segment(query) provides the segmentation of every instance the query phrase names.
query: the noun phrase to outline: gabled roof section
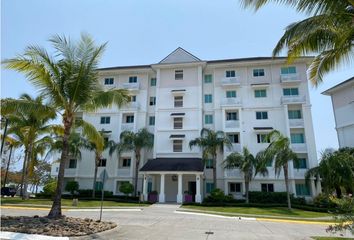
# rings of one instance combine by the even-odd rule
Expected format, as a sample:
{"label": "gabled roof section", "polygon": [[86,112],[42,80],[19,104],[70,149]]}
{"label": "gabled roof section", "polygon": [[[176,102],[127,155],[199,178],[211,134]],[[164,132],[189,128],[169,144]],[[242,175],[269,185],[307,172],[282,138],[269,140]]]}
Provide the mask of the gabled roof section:
{"label": "gabled roof section", "polygon": [[171,53],[166,57],[159,62],[159,64],[164,64],[179,63],[183,63],[196,62],[201,61],[201,60],[187,51],[180,47],[179,47]]}
{"label": "gabled roof section", "polygon": [[330,88],[325,91],[321,93],[324,95],[330,95],[335,91],[343,87],[347,87],[345,86],[348,85],[352,83],[354,84],[354,76],[336,85],[331,88]]}

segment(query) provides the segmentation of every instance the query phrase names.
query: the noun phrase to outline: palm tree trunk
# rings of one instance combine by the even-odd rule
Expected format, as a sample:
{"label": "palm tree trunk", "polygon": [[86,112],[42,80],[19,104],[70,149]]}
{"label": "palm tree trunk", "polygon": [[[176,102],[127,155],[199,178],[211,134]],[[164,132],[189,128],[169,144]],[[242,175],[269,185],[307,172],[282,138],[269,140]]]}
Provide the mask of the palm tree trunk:
{"label": "palm tree trunk", "polygon": [[284,176],[285,184],[287,195],[287,199],[288,209],[291,210],[291,202],[289,188],[289,183],[288,168],[288,163],[286,163],[283,167],[284,172]]}
{"label": "palm tree trunk", "polygon": [[337,197],[337,198],[341,198],[342,196],[342,191],[340,187],[341,186],[336,186],[335,189]]}
{"label": "palm tree trunk", "polygon": [[28,156],[27,151],[27,147],[25,150],[25,154],[23,164],[21,179],[21,186],[20,191],[22,199],[23,201],[24,199],[23,189],[24,185],[24,179],[26,166],[27,156]]}
{"label": "palm tree trunk", "polygon": [[11,156],[13,147],[12,144],[10,147],[10,151],[8,160],[5,174],[4,178],[3,187],[7,186],[6,185],[8,174],[10,164],[11,160]]}
{"label": "palm tree trunk", "polygon": [[250,203],[249,202],[249,182],[248,177],[245,176],[245,193],[246,197],[245,195],[246,199],[246,204]]}
{"label": "palm tree trunk", "polygon": [[56,193],[55,191],[54,200],[51,209],[48,215],[49,218],[59,218],[62,216],[61,205],[61,200],[63,184],[64,179],[65,163],[67,162],[69,151],[69,138],[71,129],[73,122],[73,116],[66,113],[64,113],[63,121],[64,127],[63,143],[58,175]]}
{"label": "palm tree trunk", "polygon": [[135,173],[134,188],[134,195],[136,198],[137,194],[137,190],[138,180],[138,176],[140,161],[140,150],[136,150],[135,153],[135,158],[136,162],[135,167]]}
{"label": "palm tree trunk", "polygon": [[29,198],[27,191],[28,185],[28,175],[30,162],[32,159],[32,149],[33,147],[32,142],[29,146],[28,150],[27,155],[26,165],[23,180],[23,186],[22,199],[24,200]]}
{"label": "palm tree trunk", "polygon": [[217,155],[215,154],[214,153],[213,160],[213,181],[214,189],[218,188],[217,187],[217,181],[216,174],[217,170],[216,169],[217,164],[216,163],[217,159]]}
{"label": "palm tree trunk", "polygon": [[95,193],[97,178],[98,165],[99,165],[100,158],[96,153],[95,159],[95,163],[94,178],[93,185],[92,198],[95,198]]}

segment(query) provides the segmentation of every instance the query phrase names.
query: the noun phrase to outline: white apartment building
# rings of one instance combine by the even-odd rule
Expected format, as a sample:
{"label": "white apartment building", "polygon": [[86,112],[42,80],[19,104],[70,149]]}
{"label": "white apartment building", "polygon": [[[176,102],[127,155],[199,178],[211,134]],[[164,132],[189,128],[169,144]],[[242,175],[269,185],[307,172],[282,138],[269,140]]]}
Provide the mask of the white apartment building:
{"label": "white apartment building", "polygon": [[[299,166],[290,165],[291,192],[298,196],[310,197],[316,195],[320,190],[313,179],[310,184],[305,184],[304,175],[307,169],[318,166],[312,120],[310,99],[306,74],[307,65],[311,59],[304,56],[291,65],[286,65],[286,58],[280,57],[275,58],[265,57],[203,61],[181,48],[178,48],[157,64],[134,66],[103,68],[99,69],[100,81],[105,88],[124,88],[130,90],[131,102],[120,109],[115,107],[103,109],[94,113],[83,112],[81,117],[106,133],[106,137],[118,142],[120,133],[125,130],[135,131],[146,127],[154,136],[154,149],[143,153],[139,174],[138,191],[142,192],[146,200],[149,192],[157,190],[159,202],[182,202],[185,191],[193,195],[195,201],[199,202],[213,189],[212,176],[212,161],[207,161],[203,165],[201,150],[197,148],[189,148],[189,141],[200,136],[201,129],[206,128],[224,131],[233,143],[233,150],[225,149],[217,160],[217,187],[237,198],[242,198],[245,188],[242,174],[236,169],[226,170],[221,166],[225,157],[233,151],[240,151],[244,147],[248,147],[253,154],[267,147],[268,143],[264,142],[265,134],[276,128],[291,139],[291,146],[301,160]],[[109,174],[104,189],[119,195],[119,185],[126,181],[134,182],[134,154],[131,152],[110,156],[107,150],[100,164],[98,175],[105,168]],[[72,159],[66,164],[65,179],[78,181],[81,189],[91,189],[93,184],[94,164],[94,153],[84,151],[81,159]],[[269,176],[256,176],[250,187],[250,191],[285,191],[283,175],[275,176],[273,165],[269,164]],[[57,165],[53,165],[52,176],[57,174]]]}
{"label": "white apartment building", "polygon": [[326,95],[331,96],[332,103],[335,120],[335,126],[337,133],[339,145],[340,148],[345,147],[354,147],[354,77],[353,77],[329,89],[322,93],[322,94]]}

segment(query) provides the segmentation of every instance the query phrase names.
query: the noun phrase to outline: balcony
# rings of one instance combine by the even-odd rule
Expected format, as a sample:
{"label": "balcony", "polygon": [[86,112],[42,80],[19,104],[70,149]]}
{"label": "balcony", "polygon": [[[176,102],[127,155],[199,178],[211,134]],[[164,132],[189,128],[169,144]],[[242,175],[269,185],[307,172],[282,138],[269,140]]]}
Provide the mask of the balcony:
{"label": "balcony", "polygon": [[292,128],[304,128],[304,120],[302,119],[289,119],[289,127]]}
{"label": "balcony", "polygon": [[226,147],[225,146],[225,151],[226,153],[233,152],[241,152],[241,144],[237,143],[232,143],[232,147],[230,149]]}
{"label": "balcony", "polygon": [[225,169],[224,172],[224,176],[229,178],[233,178],[231,177],[235,178],[238,177],[236,178],[241,178],[242,176],[241,172],[238,168],[235,168],[231,169]]}
{"label": "balcony", "polygon": [[237,86],[241,84],[241,82],[239,78],[237,77],[232,77],[228,78],[225,78],[221,80],[221,85],[224,86]]}
{"label": "balcony", "polygon": [[122,133],[124,131],[134,131],[134,123],[122,123],[121,125],[121,129]]}
{"label": "balcony", "polygon": [[225,123],[225,128],[238,128],[240,127],[240,123],[239,120],[226,120]]}
{"label": "balcony", "polygon": [[291,96],[282,96],[281,99],[281,103],[284,104],[290,104],[305,103],[306,101],[306,97],[304,96],[295,95]]}
{"label": "balcony", "polygon": [[75,176],[76,174],[76,168],[65,168],[64,175],[66,177]]}
{"label": "balcony", "polygon": [[307,147],[306,143],[293,143],[292,142],[291,147],[294,152],[303,153],[307,152]]}
{"label": "balcony", "polygon": [[296,83],[301,82],[301,80],[299,76],[299,74],[284,74],[280,75],[281,84],[282,83]]}
{"label": "balcony", "polygon": [[135,108],[135,110],[139,109],[140,106],[138,102],[129,102],[122,107],[124,109],[130,109],[134,110]]}
{"label": "balcony", "polygon": [[132,90],[139,90],[139,83],[137,82],[135,83],[123,83],[122,86],[123,89]]}
{"label": "balcony", "polygon": [[242,104],[242,102],[240,98],[223,98],[221,102],[221,106],[241,106]]}
{"label": "balcony", "polygon": [[127,168],[119,168],[117,171],[117,176],[120,177],[130,177],[131,175],[131,168],[129,167],[125,167]]}

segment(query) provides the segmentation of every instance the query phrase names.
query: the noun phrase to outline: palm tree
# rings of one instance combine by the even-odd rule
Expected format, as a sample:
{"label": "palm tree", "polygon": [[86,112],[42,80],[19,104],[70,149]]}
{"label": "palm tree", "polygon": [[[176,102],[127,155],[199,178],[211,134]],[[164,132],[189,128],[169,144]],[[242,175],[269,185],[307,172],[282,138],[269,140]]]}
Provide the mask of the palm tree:
{"label": "palm tree", "polygon": [[267,160],[263,156],[264,152],[259,152],[256,157],[251,154],[247,147],[244,147],[242,153],[236,152],[232,153],[225,158],[224,163],[224,168],[230,169],[239,168],[241,172],[242,172],[244,176],[245,186],[245,191],[246,203],[249,203],[249,185],[253,178],[259,173],[264,176],[268,174],[268,171],[266,165]]}
{"label": "palm tree", "polygon": [[[55,55],[51,57],[45,49],[37,46],[30,46],[25,50],[24,54],[16,58],[3,61],[6,67],[25,74],[30,82],[38,89],[40,93],[61,116],[64,129],[63,140],[63,144],[57,182],[57,186],[52,207],[49,213],[48,217],[57,218],[62,216],[61,207],[61,197],[63,185],[65,162],[68,160],[69,148],[68,142],[71,130],[75,122],[83,127],[83,132],[94,138],[99,136],[93,126],[82,120],[76,122],[76,113],[83,111],[93,111],[99,108],[111,106],[113,104],[120,106],[126,103],[128,99],[127,91],[122,89],[110,89],[105,91],[98,80],[98,72],[96,71],[99,60],[105,48],[106,44],[96,46],[93,40],[87,34],[82,34],[80,41],[75,42],[70,39],[56,35],[49,40],[52,44],[55,50]],[[18,108],[22,106],[17,105]]]}
{"label": "palm tree", "polygon": [[288,25],[283,35],[273,50],[273,56],[279,55],[283,49],[287,49],[288,59],[290,63],[299,56],[311,53],[319,53],[313,60],[308,71],[310,81],[316,86],[322,82],[324,74],[336,69],[341,63],[349,63],[353,60],[354,46],[354,0],[300,0],[296,1],[292,0],[242,0],[244,7],[251,7],[257,10],[269,2],[285,4],[294,8],[299,12],[303,12],[312,16],[302,20]]}
{"label": "palm tree", "polygon": [[134,196],[137,196],[137,190],[138,174],[141,157],[141,152],[143,148],[149,150],[153,148],[154,142],[154,135],[147,130],[144,128],[139,130],[139,131],[135,133],[131,131],[125,131],[121,133],[120,138],[120,142],[118,143],[111,142],[109,153],[111,156],[116,151],[119,157],[122,152],[127,151],[134,151],[135,157],[135,168],[134,191]]}
{"label": "palm tree", "polygon": [[3,187],[5,187],[7,182],[8,175],[9,169],[11,163],[11,159],[12,153],[17,148],[20,146],[21,146],[21,142],[18,141],[14,138],[7,136],[6,135],[5,140],[8,146],[10,152],[9,155],[8,160],[6,164],[6,169],[4,178],[3,183]]}
{"label": "palm tree", "polygon": [[218,153],[223,153],[224,147],[231,148],[232,144],[230,140],[225,134],[223,131],[215,131],[205,128],[203,128],[200,133],[200,137],[194,139],[189,142],[189,146],[191,149],[195,146],[199,147],[202,151],[203,158],[205,161],[208,157],[212,157],[213,165],[213,180],[214,188],[216,188],[217,181],[216,178],[216,165],[217,157]]}
{"label": "palm tree", "polygon": [[270,141],[269,146],[265,150],[263,157],[263,159],[274,159],[275,161],[274,165],[275,173],[278,177],[283,169],[285,185],[287,194],[288,209],[291,210],[291,204],[289,186],[289,174],[288,170],[289,166],[289,161],[297,161],[297,155],[291,150],[290,145],[290,139],[283,135],[277,130],[274,130],[268,134],[267,137]]}

